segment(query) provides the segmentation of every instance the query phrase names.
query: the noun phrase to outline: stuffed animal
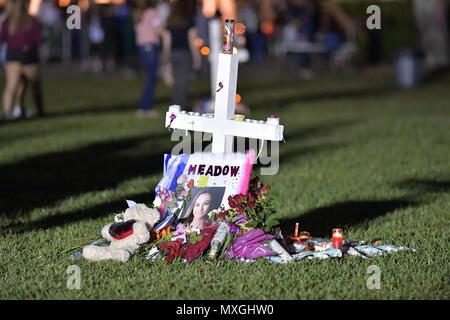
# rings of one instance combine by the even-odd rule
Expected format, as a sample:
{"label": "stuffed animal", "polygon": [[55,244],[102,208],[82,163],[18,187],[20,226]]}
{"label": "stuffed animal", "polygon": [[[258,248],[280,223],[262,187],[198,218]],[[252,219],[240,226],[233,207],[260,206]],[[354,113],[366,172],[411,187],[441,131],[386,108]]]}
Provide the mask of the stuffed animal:
{"label": "stuffed animal", "polygon": [[160,219],[160,214],[157,209],[148,208],[145,204],[138,204],[126,210],[124,214],[124,222],[122,222],[106,225],[102,230],[102,237],[110,241],[110,246],[102,246],[88,245],[83,250],[83,255],[85,259],[96,261],[110,259],[126,262],[139,246],[150,240],[150,232],[154,226]]}

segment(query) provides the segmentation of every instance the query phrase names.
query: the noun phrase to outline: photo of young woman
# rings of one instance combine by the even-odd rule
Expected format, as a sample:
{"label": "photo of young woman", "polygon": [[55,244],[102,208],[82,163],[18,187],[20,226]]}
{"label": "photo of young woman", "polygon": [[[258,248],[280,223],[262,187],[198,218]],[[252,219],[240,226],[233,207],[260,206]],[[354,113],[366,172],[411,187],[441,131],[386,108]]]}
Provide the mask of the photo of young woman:
{"label": "photo of young woman", "polygon": [[194,188],[191,192],[191,201],[186,204],[185,212],[180,215],[180,220],[185,223],[186,223],[188,227],[201,229],[204,227],[205,223],[208,218],[208,213],[212,210],[219,208],[225,191],[225,187],[220,187],[208,188]]}

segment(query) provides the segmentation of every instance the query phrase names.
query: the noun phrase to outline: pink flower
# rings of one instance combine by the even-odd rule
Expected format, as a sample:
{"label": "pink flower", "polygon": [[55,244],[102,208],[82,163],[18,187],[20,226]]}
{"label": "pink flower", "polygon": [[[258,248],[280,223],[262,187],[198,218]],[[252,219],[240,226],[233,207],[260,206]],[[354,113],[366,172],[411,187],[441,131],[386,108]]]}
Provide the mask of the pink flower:
{"label": "pink flower", "polygon": [[178,227],[174,233],[174,235],[180,235],[185,233],[185,229],[182,225],[181,227]]}
{"label": "pink flower", "polygon": [[266,185],[264,185],[262,189],[263,194],[264,193],[267,193],[268,189],[268,186]]}
{"label": "pink flower", "polygon": [[182,197],[187,197],[189,193],[189,191],[187,190],[182,190],[181,193]]}

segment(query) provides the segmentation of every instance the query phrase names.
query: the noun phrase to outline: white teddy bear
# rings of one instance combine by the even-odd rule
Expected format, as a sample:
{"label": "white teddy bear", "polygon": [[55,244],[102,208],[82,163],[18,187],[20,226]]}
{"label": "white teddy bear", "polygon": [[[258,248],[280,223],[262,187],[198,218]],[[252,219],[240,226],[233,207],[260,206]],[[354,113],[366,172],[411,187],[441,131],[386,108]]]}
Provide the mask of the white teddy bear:
{"label": "white teddy bear", "polygon": [[88,245],[83,250],[83,255],[85,259],[96,261],[110,259],[126,262],[139,246],[150,240],[150,232],[154,226],[160,219],[160,215],[157,209],[150,208],[143,204],[136,204],[124,212],[124,222],[106,225],[102,230],[102,236],[107,240],[111,241],[109,246],[102,246]]}

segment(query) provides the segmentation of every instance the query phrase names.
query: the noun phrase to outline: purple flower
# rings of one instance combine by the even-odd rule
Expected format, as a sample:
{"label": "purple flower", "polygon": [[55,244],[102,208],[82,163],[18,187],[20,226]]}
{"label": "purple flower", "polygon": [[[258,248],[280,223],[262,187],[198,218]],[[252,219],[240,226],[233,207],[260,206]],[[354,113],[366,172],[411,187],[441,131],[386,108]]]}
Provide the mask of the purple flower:
{"label": "purple flower", "polygon": [[242,223],[246,222],[246,217],[243,218],[237,221],[237,223]]}
{"label": "purple flower", "polygon": [[240,231],[240,228],[234,225],[235,224],[230,224],[230,228],[231,232],[236,233]]}
{"label": "purple flower", "polygon": [[236,223],[241,223],[246,222],[246,217],[244,215],[240,214],[236,215],[235,217],[241,218],[243,219],[239,219]]}

